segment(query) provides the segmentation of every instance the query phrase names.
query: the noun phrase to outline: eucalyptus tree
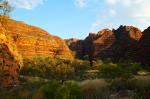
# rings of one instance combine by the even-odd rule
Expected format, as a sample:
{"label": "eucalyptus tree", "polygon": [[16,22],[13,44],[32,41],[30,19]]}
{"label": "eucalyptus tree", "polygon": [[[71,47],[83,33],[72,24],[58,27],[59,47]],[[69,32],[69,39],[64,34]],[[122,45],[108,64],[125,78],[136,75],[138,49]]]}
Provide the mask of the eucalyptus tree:
{"label": "eucalyptus tree", "polygon": [[3,26],[4,26],[4,23],[6,23],[8,17],[9,18],[11,14],[11,12],[12,12],[14,8],[13,7],[8,0],[0,0],[0,25]]}
{"label": "eucalyptus tree", "polygon": [[0,15],[3,16],[10,16],[10,15],[13,10],[13,8],[11,4],[10,4],[8,0],[0,0]]}

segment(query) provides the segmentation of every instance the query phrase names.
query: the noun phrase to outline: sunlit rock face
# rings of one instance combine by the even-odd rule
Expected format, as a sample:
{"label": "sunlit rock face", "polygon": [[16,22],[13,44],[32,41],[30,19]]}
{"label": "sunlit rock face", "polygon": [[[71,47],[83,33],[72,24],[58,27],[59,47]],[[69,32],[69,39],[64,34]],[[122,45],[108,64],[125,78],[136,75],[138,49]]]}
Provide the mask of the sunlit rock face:
{"label": "sunlit rock face", "polygon": [[54,36],[43,30],[37,27],[28,25],[22,22],[17,21],[9,19],[4,23],[4,24],[6,31],[7,29],[7,34],[11,36],[13,39],[17,47],[20,54],[24,57],[31,57],[40,55],[43,56],[48,56],[54,58],[56,57],[68,59],[73,59],[71,52],[68,47],[65,43],[65,41],[60,38],[56,36]]}
{"label": "sunlit rock face", "polygon": [[147,28],[147,29],[143,31],[143,35],[141,39],[140,38],[140,42],[138,46],[137,47],[136,60],[139,61],[140,61],[144,64],[149,64],[150,66],[150,27]]}
{"label": "sunlit rock face", "polygon": [[13,86],[19,83],[19,71],[22,61],[22,59],[20,55],[19,55],[15,45],[14,44],[11,40],[5,33],[7,31],[3,31],[5,30],[1,27],[0,28],[0,90],[4,88],[8,88]]}
{"label": "sunlit rock face", "polygon": [[65,41],[60,38],[56,36],[54,36],[41,29],[37,27],[28,25],[22,22],[20,22],[7,18],[6,17],[4,21],[1,25],[0,23],[0,89],[7,88],[11,87],[19,83],[19,70],[22,65],[22,58],[28,58],[36,56],[47,56],[53,58],[69,59],[69,60],[73,59],[72,53],[66,44]]}
{"label": "sunlit rock face", "polygon": [[98,57],[105,58],[112,57],[113,53],[113,49],[112,48],[115,41],[116,40],[115,37],[114,33],[110,30],[109,29],[106,29],[99,31],[97,35],[98,36],[96,40],[95,39],[93,43],[94,47],[93,45],[94,49],[94,53],[93,51],[94,57]]}

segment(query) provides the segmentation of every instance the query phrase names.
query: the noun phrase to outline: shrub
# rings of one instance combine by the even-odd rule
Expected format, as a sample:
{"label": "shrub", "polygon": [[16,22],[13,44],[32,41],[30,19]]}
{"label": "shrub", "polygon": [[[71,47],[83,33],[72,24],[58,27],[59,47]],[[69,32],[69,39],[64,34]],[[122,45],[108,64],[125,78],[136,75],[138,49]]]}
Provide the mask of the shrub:
{"label": "shrub", "polygon": [[71,61],[67,60],[56,59],[52,59],[48,57],[34,57],[29,59],[25,58],[24,61],[24,65],[21,70],[20,73],[21,75],[36,76],[52,79],[55,78],[55,79],[59,78],[57,79],[62,79],[69,78],[69,77],[73,71],[73,69],[70,64],[71,64]]}
{"label": "shrub", "polygon": [[61,85],[61,83],[55,80],[54,80],[49,83],[43,86],[41,89],[43,93],[46,97],[48,99],[82,99],[81,96],[81,92],[80,88],[75,82],[71,81],[65,82],[65,83]]}
{"label": "shrub", "polygon": [[41,81],[37,82],[25,82],[20,85],[17,86],[9,90],[7,89],[8,90],[3,90],[3,92],[0,92],[0,99],[42,99],[40,98],[32,98],[33,94],[37,92],[37,91],[41,86],[45,84],[45,82]]}
{"label": "shrub", "polygon": [[101,77],[114,79],[115,78],[121,78],[128,79],[134,77],[132,76],[138,72],[136,71],[139,71],[141,69],[139,64],[138,63],[134,63],[130,62],[132,63],[124,62],[126,63],[115,63],[117,64],[111,63],[106,63],[101,66],[99,70],[101,71],[99,73]]}
{"label": "shrub", "polygon": [[89,61],[78,60],[74,60],[71,65],[74,69],[74,75],[77,77],[81,77],[78,79],[83,79],[83,76],[88,69],[90,68],[90,64]]}
{"label": "shrub", "polygon": [[81,84],[83,96],[83,99],[108,99],[110,93],[109,90],[108,84],[105,80],[101,79],[96,79],[98,80],[87,80],[85,81]]}
{"label": "shrub", "polygon": [[101,60],[97,60],[93,61],[93,65],[92,68],[94,70],[98,70],[101,66],[103,63],[103,61]]}
{"label": "shrub", "polygon": [[55,95],[56,98],[54,99],[82,99],[81,90],[81,88],[73,81],[68,81],[66,82],[60,87],[56,93],[56,97]]}
{"label": "shrub", "polygon": [[55,80],[52,80],[52,81],[45,85],[41,87],[41,90],[46,98],[49,99],[55,99],[55,93],[56,93],[58,88],[61,86],[59,82]]}

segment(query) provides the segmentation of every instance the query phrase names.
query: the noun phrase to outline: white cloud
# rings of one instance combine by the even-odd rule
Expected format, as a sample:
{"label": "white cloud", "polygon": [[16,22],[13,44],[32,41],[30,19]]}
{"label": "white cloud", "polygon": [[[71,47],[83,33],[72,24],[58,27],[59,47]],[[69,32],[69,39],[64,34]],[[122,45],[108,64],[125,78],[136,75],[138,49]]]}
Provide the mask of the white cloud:
{"label": "white cloud", "polygon": [[121,0],[106,0],[107,3],[111,5],[115,5]]}
{"label": "white cloud", "polygon": [[78,7],[82,8],[86,6],[87,2],[87,0],[75,0],[75,5]]}
{"label": "white cloud", "polygon": [[[150,25],[150,0],[74,0],[76,5],[77,6],[81,8],[87,7],[92,8],[92,6],[95,12],[95,20],[97,21],[92,22],[91,26],[92,30],[96,29],[97,28],[105,26],[110,23],[111,23],[111,26],[126,25],[134,25],[139,27],[140,28],[146,27]],[[98,10],[95,10],[96,9]]]}
{"label": "white cloud", "polygon": [[9,0],[15,7],[27,9],[29,10],[34,8],[38,6],[39,5],[44,4],[42,3],[46,0]]}

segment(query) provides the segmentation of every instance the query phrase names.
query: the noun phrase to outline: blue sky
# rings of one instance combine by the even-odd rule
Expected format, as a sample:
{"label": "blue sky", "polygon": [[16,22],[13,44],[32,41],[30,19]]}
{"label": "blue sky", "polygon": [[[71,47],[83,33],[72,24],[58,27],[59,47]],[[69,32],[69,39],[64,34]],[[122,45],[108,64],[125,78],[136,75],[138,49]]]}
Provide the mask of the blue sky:
{"label": "blue sky", "polygon": [[15,6],[15,10],[12,14],[12,18],[17,20],[26,22],[26,23],[40,27],[45,30],[52,34],[59,36],[62,38],[85,38],[88,34],[90,32],[96,32],[102,29],[107,28],[117,28],[121,25],[131,25],[141,28],[139,29],[144,29],[148,27],[149,26],[150,18],[150,0],[8,0]]}

